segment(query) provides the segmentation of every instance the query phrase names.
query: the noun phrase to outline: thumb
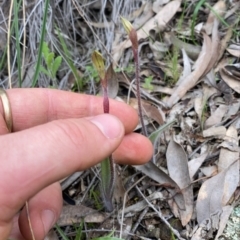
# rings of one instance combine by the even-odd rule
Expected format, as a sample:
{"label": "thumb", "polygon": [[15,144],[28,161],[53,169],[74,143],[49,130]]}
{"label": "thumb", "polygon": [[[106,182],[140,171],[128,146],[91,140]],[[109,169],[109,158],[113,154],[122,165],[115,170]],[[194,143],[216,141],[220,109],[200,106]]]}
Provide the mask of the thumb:
{"label": "thumb", "polygon": [[25,201],[47,186],[65,177],[74,172],[86,169],[96,164],[111,154],[120,144],[124,134],[124,129],[122,123],[115,117],[111,115],[105,114],[85,119],[71,119],[59,120],[16,133],[0,136],[0,147],[1,145],[0,159],[5,162],[1,164],[0,185],[1,192],[0,197],[0,223],[4,222],[8,223],[23,205]]}

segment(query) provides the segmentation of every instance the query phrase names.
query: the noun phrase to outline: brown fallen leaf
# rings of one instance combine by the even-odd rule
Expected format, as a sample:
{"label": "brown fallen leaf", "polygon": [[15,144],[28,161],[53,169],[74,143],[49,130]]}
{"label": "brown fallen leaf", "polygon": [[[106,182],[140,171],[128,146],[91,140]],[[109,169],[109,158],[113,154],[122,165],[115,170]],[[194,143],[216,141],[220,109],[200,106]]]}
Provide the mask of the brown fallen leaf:
{"label": "brown fallen leaf", "polygon": [[214,111],[210,117],[206,120],[204,125],[205,129],[207,129],[214,126],[215,125],[219,124],[222,120],[226,113],[228,109],[228,106],[224,104],[220,104],[218,108]]}
{"label": "brown fallen leaf", "polygon": [[149,162],[143,165],[140,165],[132,166],[136,169],[142,172],[150,178],[162,185],[167,186],[169,186],[168,190],[173,197],[177,205],[180,209],[185,209],[185,204],[183,196],[181,192],[180,191],[179,187],[173,179],[167,175],[164,171],[159,168],[152,162]]}
{"label": "brown fallen leaf", "polygon": [[[143,115],[149,118],[150,118],[155,121],[160,125],[162,125],[164,122],[165,116],[163,115],[164,113],[162,111],[152,104],[145,100],[142,100]],[[138,109],[137,99],[135,98],[131,98],[129,102],[129,105],[136,109]]]}
{"label": "brown fallen leaf", "polygon": [[63,206],[62,212],[58,221],[57,224],[60,226],[72,225],[74,223],[80,223],[84,218],[84,222],[100,223],[104,221],[107,216],[107,214],[105,213],[101,213],[94,209],[87,207],[83,205],[66,205],[68,206]]}
{"label": "brown fallen leaf", "polygon": [[193,159],[188,162],[189,174],[192,181],[193,179],[193,177],[201,166],[204,161],[206,158],[208,154],[207,152],[206,152],[202,154],[198,157]]}
{"label": "brown fallen leaf", "polygon": [[[210,221],[214,214],[220,214],[222,210],[222,205],[221,198],[223,194],[223,189],[224,181],[221,180],[224,179],[225,173],[223,170],[222,172],[212,177],[204,182],[201,187],[199,191],[196,206],[197,219],[199,226],[200,224],[207,225],[209,221]],[[208,228],[208,229],[211,228],[211,224]]]}
{"label": "brown fallen leaf", "polygon": [[227,31],[227,32],[221,40],[220,45],[220,49],[219,49],[217,62],[221,59],[227,47],[232,36],[233,30],[231,26]]}
{"label": "brown fallen leaf", "polygon": [[[223,171],[228,168],[225,175],[224,188],[224,192],[222,198],[222,204],[225,206],[235,191],[239,183],[239,148],[238,151],[233,151],[233,149],[231,148],[222,147],[220,151],[220,153],[218,165],[218,170],[219,172]],[[226,133],[225,142],[227,142],[230,146],[230,147],[234,145],[238,147],[238,135],[237,131],[235,127],[230,126],[227,131]]]}
{"label": "brown fallen leaf", "polygon": [[240,58],[240,47],[236,44],[231,44],[227,49],[228,52],[235,57]]}
{"label": "brown fallen leaf", "polygon": [[205,130],[204,130],[202,134],[203,134],[203,137],[212,137],[223,138],[225,136],[226,132],[226,128],[224,126],[220,126],[218,127],[212,127]]}
{"label": "brown fallen leaf", "polygon": [[223,209],[220,220],[219,227],[217,234],[215,238],[215,240],[218,240],[220,236],[223,232],[226,226],[228,220],[233,210],[233,206],[228,206],[230,205],[223,207]]}
{"label": "brown fallen leaf", "polygon": [[204,36],[203,34],[204,40],[202,50],[195,64],[194,71],[190,74],[183,80],[179,86],[177,86],[175,90],[167,102],[168,107],[170,108],[182,98],[186,93],[189,90],[196,85],[201,76],[203,75],[206,70],[211,59],[211,55],[210,54],[212,45],[211,40],[205,33]]}
{"label": "brown fallen leaf", "polygon": [[212,31],[212,43],[210,55],[211,55],[211,60],[210,60],[208,65],[203,75],[206,75],[215,65],[218,59],[219,55],[219,51],[221,46],[220,45],[220,39],[218,29],[219,24],[219,20],[218,19],[214,19]]}
{"label": "brown fallen leaf", "polygon": [[234,75],[227,74],[227,72],[224,68],[220,70],[220,73],[221,77],[226,84],[235,91],[235,92],[240,93],[240,81],[237,79],[236,78]]}
{"label": "brown fallen leaf", "polygon": [[189,174],[188,165],[188,159],[186,154],[182,147],[172,139],[169,144],[167,149],[166,156],[168,169],[170,177],[177,183],[181,190],[185,203],[185,210],[179,209],[180,217],[183,226],[186,226],[187,224],[190,220],[192,216],[193,212],[193,191]]}
{"label": "brown fallen leaf", "polygon": [[183,61],[183,65],[184,67],[181,75],[179,79],[176,84],[176,86],[180,85],[183,80],[191,73],[191,67],[190,60],[185,50],[183,49],[182,48]]}
{"label": "brown fallen leaf", "polygon": [[226,6],[225,1],[224,1],[221,0],[216,3],[215,4],[213,7],[213,11],[210,11],[210,13],[208,17],[207,21],[204,27],[205,30],[208,35],[212,33],[212,29],[214,24],[214,22],[217,18],[215,13],[217,13],[217,15],[222,16],[224,15],[226,10]]}
{"label": "brown fallen leaf", "polygon": [[198,57],[201,51],[201,47],[200,46],[187,43],[177,38],[173,32],[170,32],[165,34],[165,37],[169,38],[171,43],[176,47],[179,49],[183,49],[186,53],[191,59],[196,60]]}
{"label": "brown fallen leaf", "polygon": [[[165,5],[157,14],[143,25],[137,32],[138,40],[148,38],[151,30],[155,30],[157,32],[164,29],[165,28],[167,23],[172,19],[178,10],[181,4],[181,0],[174,0]],[[113,49],[113,63],[117,63],[122,55],[123,50],[131,46],[131,44],[130,40],[126,40],[120,44],[114,46]]]}
{"label": "brown fallen leaf", "polygon": [[[225,184],[228,184],[225,179],[228,179],[228,172],[233,173],[237,167],[239,172],[239,162],[237,161],[216,175],[205,181],[200,188],[198,196],[196,205],[197,219],[199,225],[204,225],[208,229],[212,228],[214,229],[218,229],[220,217],[224,206],[225,206],[226,202],[223,202],[225,198],[225,190],[226,192]],[[235,184],[232,182],[228,183],[231,184]],[[235,166],[237,162],[238,166]]]}

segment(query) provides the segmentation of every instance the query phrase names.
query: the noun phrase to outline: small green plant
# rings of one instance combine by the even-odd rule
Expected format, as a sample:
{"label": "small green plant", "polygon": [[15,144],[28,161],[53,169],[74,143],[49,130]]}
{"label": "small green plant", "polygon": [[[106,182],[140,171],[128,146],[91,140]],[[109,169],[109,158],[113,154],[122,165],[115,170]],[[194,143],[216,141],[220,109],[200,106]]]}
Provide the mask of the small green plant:
{"label": "small green plant", "polygon": [[47,75],[49,77],[54,81],[56,80],[56,76],[57,72],[59,69],[61,65],[62,61],[62,57],[61,56],[57,56],[55,59],[55,55],[54,52],[51,52],[46,42],[43,42],[42,52],[42,56],[43,56],[46,67],[45,69],[45,67],[41,65],[40,67],[40,71]]}
{"label": "small green plant", "polygon": [[153,79],[153,76],[149,76],[144,79],[144,84],[142,85],[145,89],[149,90],[153,90],[153,85],[151,84]]}
{"label": "small green plant", "polygon": [[[115,175],[115,171],[113,159],[111,154],[110,156],[101,162],[101,186],[102,194],[106,210],[110,212],[113,211],[113,205],[112,201],[114,186]],[[108,75],[108,70],[105,70],[105,65],[104,60],[102,56],[98,51],[94,51],[92,55],[92,61],[94,66],[98,73],[102,87],[103,91],[103,109],[104,113],[109,113],[109,106],[108,87],[107,89],[108,81],[107,77]]]}
{"label": "small green plant", "polygon": [[128,66],[122,69],[121,68],[117,68],[116,67],[115,72],[118,73],[123,71],[128,74],[132,74],[134,71],[134,64],[133,63],[129,63]]}
{"label": "small green plant", "polygon": [[87,65],[85,68],[85,72],[89,75],[91,75],[94,80],[98,83],[100,80],[97,70],[91,65]]}
{"label": "small green plant", "polygon": [[178,31],[182,30],[183,23],[186,9],[188,5],[186,0],[184,0],[183,5],[182,12],[180,17],[177,23],[177,27]]}
{"label": "small green plant", "polygon": [[93,188],[91,188],[90,191],[90,196],[89,194],[90,199],[93,199],[95,204],[95,206],[97,210],[101,210],[103,207],[99,200],[100,198],[100,193]]}
{"label": "small green plant", "polygon": [[[84,221],[81,221],[80,225],[78,227],[75,223],[74,226],[76,233],[74,240],[78,240],[85,239],[83,232]],[[57,231],[62,238],[64,240],[70,240],[59,226],[56,223],[55,227]]]}
{"label": "small green plant", "polygon": [[171,76],[171,79],[165,79],[168,83],[173,84],[175,84],[178,80],[180,76],[180,72],[178,68],[179,66],[178,61],[179,53],[179,49],[177,47],[173,47],[172,52],[168,52],[166,56],[166,62],[168,69],[167,68],[168,74],[166,74]]}

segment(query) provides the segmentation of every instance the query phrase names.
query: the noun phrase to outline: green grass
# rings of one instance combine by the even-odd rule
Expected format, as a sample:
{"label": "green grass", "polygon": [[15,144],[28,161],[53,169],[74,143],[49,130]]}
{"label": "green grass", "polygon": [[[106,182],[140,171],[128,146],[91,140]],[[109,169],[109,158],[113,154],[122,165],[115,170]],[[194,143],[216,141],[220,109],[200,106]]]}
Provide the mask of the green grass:
{"label": "green grass", "polygon": [[[230,28],[232,27],[215,11],[213,7],[212,7],[207,3],[203,4],[210,9],[218,19],[225,27]],[[236,30],[233,28],[233,33],[237,36],[239,37],[240,35],[240,33]],[[235,24],[237,25],[240,20],[239,17],[237,21]]]}
{"label": "green grass", "polygon": [[17,67],[18,73],[19,87],[21,87],[22,82],[21,75],[22,77],[22,72],[21,67],[22,69],[21,52],[20,44],[19,27],[19,19],[18,17],[20,5],[21,5],[22,1],[20,1],[14,0],[14,3],[13,8],[14,14],[13,23],[15,31],[16,46],[17,62]]}
{"label": "green grass", "polygon": [[142,87],[148,90],[153,90],[153,88],[154,88],[152,84],[151,85],[153,78],[153,76],[149,76],[145,78],[144,81],[144,85],[143,83]]}
{"label": "green grass", "polygon": [[77,69],[74,65],[72,60],[71,59],[70,53],[63,37],[60,32],[58,28],[57,27],[57,31],[58,35],[61,45],[63,52],[61,54],[63,58],[71,70],[73,74],[76,81],[76,82],[78,89],[79,92],[83,90],[84,83],[82,79],[79,75]]}
{"label": "green grass", "polygon": [[196,43],[195,38],[195,34],[194,29],[196,24],[198,13],[201,7],[202,7],[206,0],[202,0],[198,2],[194,10],[192,18],[191,27],[190,26],[191,30],[191,36],[192,40],[194,43],[195,45]]}
{"label": "green grass", "polygon": [[103,206],[100,199],[100,192],[96,190],[93,188],[92,189],[91,187],[90,192],[89,198],[94,200],[94,203],[97,210],[102,210],[103,208]]}
{"label": "green grass", "polygon": [[32,87],[36,87],[40,71],[42,58],[43,44],[44,44],[45,34],[46,30],[44,29],[46,28],[47,16],[49,4],[49,0],[46,0],[45,3],[44,7],[44,11],[42,25],[41,32],[40,43],[37,57],[37,61],[34,75],[32,85]]}
{"label": "green grass", "polygon": [[180,74],[178,61],[179,55],[179,50],[178,48],[174,46],[172,49],[172,51],[168,51],[168,52],[165,58],[165,61],[168,69],[167,69],[169,73],[168,74],[169,75],[171,75],[171,77],[167,77],[167,74],[165,76],[165,80],[168,84],[173,85],[177,82],[179,78],[181,73]]}
{"label": "green grass", "polygon": [[[56,224],[55,227],[60,236],[64,239],[62,240],[85,240],[86,238],[86,237],[83,231],[84,221],[82,221],[79,226],[74,225],[76,233],[76,234],[74,238],[70,238],[66,236],[66,235],[60,227]],[[112,236],[114,235],[114,231],[111,232],[111,233],[106,236],[101,237],[92,239],[90,240],[125,240],[123,239]]]}
{"label": "green grass", "polygon": [[184,20],[185,12],[185,11],[187,7],[187,2],[188,1],[184,0],[183,5],[182,12],[180,17],[177,23],[177,28],[179,32],[182,28]]}

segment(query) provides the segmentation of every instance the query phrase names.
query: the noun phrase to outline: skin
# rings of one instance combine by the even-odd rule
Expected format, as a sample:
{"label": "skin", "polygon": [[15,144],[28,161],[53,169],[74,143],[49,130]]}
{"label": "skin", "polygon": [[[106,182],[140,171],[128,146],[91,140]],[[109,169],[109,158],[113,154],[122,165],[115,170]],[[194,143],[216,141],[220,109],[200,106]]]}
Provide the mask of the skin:
{"label": "skin", "polygon": [[146,137],[132,132],[138,123],[138,116],[135,110],[123,103],[112,100],[110,102],[110,114],[102,114],[102,98],[98,97],[48,89],[13,89],[7,91],[12,110],[13,120],[13,132],[9,133],[3,117],[3,109],[0,103],[0,143],[1,149],[0,154],[1,164],[0,173],[0,240],[4,240],[8,238],[20,240],[31,239],[26,211],[24,204],[28,201],[32,226],[36,240],[42,240],[57,220],[61,212],[62,204],[61,188],[58,181],[77,171],[83,170],[95,165],[113,152],[114,161],[121,164],[143,164],[151,158],[153,150],[151,143]]}

